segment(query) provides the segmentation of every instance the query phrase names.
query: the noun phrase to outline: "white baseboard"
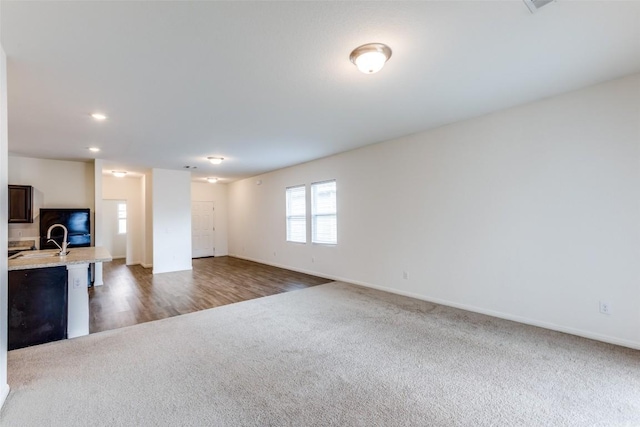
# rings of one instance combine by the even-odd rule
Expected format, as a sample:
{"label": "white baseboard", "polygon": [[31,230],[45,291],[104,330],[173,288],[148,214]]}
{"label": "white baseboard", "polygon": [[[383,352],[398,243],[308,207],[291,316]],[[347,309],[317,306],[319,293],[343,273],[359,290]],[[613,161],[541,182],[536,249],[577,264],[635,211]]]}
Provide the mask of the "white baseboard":
{"label": "white baseboard", "polygon": [[4,384],[0,389],[0,409],[3,406],[10,391],[10,388],[8,384]]}
{"label": "white baseboard", "polygon": [[447,300],[436,298],[430,298],[417,294],[380,286],[351,281],[350,283],[356,284],[375,289],[439,304],[478,313],[533,326],[565,333],[630,348],[640,350],[640,343],[632,341],[591,332],[538,320],[511,314],[482,308],[470,305],[457,303]]}
{"label": "white baseboard", "polygon": [[303,273],[321,277],[336,281],[345,282],[404,296],[438,304],[487,315],[494,317],[565,333],[599,341],[635,349],[640,351],[640,342],[633,341],[564,326],[529,318],[470,305],[458,303],[444,299],[436,298],[383,286],[376,285],[352,279],[329,275],[322,273],[309,270],[295,268],[290,266],[275,263],[253,258],[231,254],[229,255],[234,257]]}
{"label": "white baseboard", "polygon": [[193,267],[192,266],[187,268],[182,268],[178,270],[162,271],[157,272],[154,270],[153,269],[152,274],[160,274],[177,272],[184,271],[192,271]]}

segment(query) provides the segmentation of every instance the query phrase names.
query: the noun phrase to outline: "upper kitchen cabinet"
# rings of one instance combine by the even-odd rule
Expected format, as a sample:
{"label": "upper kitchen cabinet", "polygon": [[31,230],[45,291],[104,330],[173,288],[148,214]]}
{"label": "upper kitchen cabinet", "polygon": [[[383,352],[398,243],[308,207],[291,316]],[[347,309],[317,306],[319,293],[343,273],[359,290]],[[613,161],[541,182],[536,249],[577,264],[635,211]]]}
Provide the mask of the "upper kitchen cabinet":
{"label": "upper kitchen cabinet", "polygon": [[9,202],[8,223],[33,223],[34,219],[38,214],[39,208],[36,195],[38,192],[32,186],[24,185],[9,185]]}

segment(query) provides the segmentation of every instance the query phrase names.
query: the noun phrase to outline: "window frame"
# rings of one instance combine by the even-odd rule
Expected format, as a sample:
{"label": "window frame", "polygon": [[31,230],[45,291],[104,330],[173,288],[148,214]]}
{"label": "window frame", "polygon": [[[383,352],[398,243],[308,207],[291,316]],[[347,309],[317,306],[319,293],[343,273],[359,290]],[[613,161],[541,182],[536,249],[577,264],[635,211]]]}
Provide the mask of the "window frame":
{"label": "window frame", "polygon": [[[311,224],[311,243],[316,245],[337,246],[338,242],[338,233],[337,218],[338,214],[337,199],[337,180],[335,179],[320,181],[310,183],[310,196],[311,210],[310,214]],[[335,209],[333,213],[326,213],[320,214],[316,213],[316,198],[314,194],[314,188],[322,184],[326,184],[329,183],[334,183],[334,203]],[[316,241],[316,226],[317,222],[315,219],[319,217],[335,217],[335,240],[330,242],[324,241]]]}
{"label": "window frame", "polygon": [[[305,244],[308,242],[307,221],[308,210],[307,207],[307,191],[306,184],[285,187],[285,240],[289,243]],[[295,215],[290,213],[290,190],[302,189],[304,194],[304,203],[303,201],[304,213],[301,215]],[[303,235],[304,240],[293,240],[290,232],[291,228],[289,225],[293,223],[289,221],[296,219],[301,221],[302,219],[304,232]]]}
{"label": "window frame", "polygon": [[[128,215],[127,210],[127,203],[125,202],[118,202],[117,207],[118,229],[118,235],[122,235],[127,234],[127,219]],[[123,230],[122,223],[124,220],[124,232]],[[123,207],[124,205],[124,209],[120,209],[122,205]]]}

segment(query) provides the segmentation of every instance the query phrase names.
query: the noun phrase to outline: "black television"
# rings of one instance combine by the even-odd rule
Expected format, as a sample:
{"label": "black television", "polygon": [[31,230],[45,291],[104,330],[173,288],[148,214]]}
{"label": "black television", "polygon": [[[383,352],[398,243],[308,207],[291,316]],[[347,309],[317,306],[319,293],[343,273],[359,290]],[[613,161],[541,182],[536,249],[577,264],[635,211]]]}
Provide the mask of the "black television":
{"label": "black television", "polygon": [[[50,226],[57,224],[61,224],[67,227],[69,247],[87,247],[91,246],[90,218],[90,209],[86,208],[78,209],[55,209],[48,208],[44,209],[40,209],[40,249],[56,249],[56,245],[51,242],[47,242],[47,232]],[[51,237],[61,245],[64,233],[61,227],[56,227],[52,232]]]}

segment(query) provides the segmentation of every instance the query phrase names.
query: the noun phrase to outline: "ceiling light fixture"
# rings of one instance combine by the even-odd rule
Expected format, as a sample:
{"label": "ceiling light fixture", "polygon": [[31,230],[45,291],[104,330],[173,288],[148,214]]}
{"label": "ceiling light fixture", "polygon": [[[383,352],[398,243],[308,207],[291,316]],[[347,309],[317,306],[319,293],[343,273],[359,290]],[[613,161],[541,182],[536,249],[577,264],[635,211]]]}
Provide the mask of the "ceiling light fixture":
{"label": "ceiling light fixture", "polygon": [[116,177],[122,177],[126,176],[127,172],[125,171],[112,171],[112,174]]}
{"label": "ceiling light fixture", "polygon": [[206,178],[206,179],[208,182],[214,184],[212,183],[216,183],[218,182],[218,178],[213,178],[214,177],[210,178]]}
{"label": "ceiling light fixture", "polygon": [[99,113],[92,113],[91,116],[93,118],[96,120],[102,121],[107,119],[107,117],[105,114]]}
{"label": "ceiling light fixture", "polygon": [[100,148],[96,147],[88,147],[88,149],[92,152],[99,152],[100,150]]}
{"label": "ceiling light fixture", "polygon": [[542,7],[548,4],[553,2],[555,0],[523,0],[526,5],[529,9],[531,13],[534,13]]}
{"label": "ceiling light fixture", "polygon": [[216,165],[221,164],[224,159],[225,158],[217,157],[207,157],[207,158],[212,164]]}
{"label": "ceiling light fixture", "polygon": [[379,43],[370,43],[358,47],[352,51],[349,58],[351,62],[355,64],[360,71],[366,74],[371,74],[380,71],[392,54],[391,49],[386,45]]}

